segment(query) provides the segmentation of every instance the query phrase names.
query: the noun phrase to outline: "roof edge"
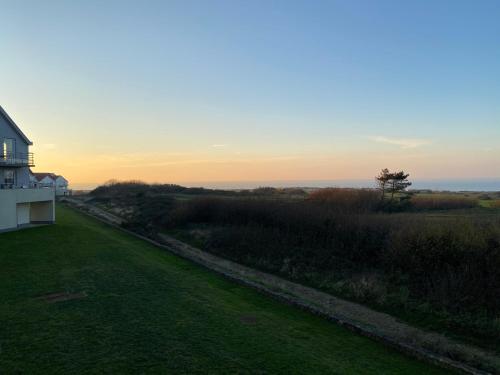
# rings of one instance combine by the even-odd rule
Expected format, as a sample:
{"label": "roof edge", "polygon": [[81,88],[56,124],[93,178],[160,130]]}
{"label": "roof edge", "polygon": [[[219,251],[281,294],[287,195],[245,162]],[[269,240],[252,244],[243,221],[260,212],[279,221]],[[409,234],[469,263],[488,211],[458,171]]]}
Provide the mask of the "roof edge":
{"label": "roof edge", "polygon": [[29,145],[33,145],[33,142],[29,140],[29,139],[21,130],[13,120],[2,107],[0,104],[0,115],[2,115],[7,121],[19,136]]}

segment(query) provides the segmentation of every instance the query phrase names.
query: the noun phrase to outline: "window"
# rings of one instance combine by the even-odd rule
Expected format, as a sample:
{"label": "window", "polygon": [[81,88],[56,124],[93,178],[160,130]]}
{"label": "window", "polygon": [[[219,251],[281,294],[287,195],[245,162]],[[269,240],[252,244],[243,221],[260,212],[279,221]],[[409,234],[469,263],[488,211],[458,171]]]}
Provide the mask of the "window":
{"label": "window", "polygon": [[4,171],[4,184],[9,185],[14,185],[15,181],[15,174],[14,170],[8,169]]}
{"label": "window", "polygon": [[4,138],[2,148],[2,155],[3,159],[11,159],[14,157],[13,152],[14,154],[14,139],[6,138]]}

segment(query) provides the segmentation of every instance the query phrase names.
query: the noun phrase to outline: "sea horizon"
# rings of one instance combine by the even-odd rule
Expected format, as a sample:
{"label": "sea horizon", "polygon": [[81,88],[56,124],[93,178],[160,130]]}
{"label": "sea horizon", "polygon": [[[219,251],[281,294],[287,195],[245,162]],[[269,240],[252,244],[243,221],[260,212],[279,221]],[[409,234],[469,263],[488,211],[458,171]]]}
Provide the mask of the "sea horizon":
{"label": "sea horizon", "polygon": [[[171,183],[189,187],[202,187],[210,189],[241,190],[262,187],[289,188],[295,187],[304,188],[322,188],[329,187],[352,188],[375,188],[375,182],[371,179],[334,179],[330,180],[261,180],[239,181],[196,181],[174,182],[157,182],[160,183]],[[461,191],[482,192],[500,191],[500,177],[496,178],[481,178],[459,179],[419,179],[413,180],[410,190],[419,190],[450,191],[457,192]],[[71,188],[75,190],[91,190],[105,183],[76,183],[71,185]]]}

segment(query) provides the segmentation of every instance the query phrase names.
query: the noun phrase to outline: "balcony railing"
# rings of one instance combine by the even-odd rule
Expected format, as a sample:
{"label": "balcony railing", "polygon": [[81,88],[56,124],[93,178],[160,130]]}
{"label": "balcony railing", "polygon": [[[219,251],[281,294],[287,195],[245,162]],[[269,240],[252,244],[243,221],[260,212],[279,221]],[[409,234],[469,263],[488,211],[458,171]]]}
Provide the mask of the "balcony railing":
{"label": "balcony railing", "polygon": [[5,182],[4,180],[4,183],[0,183],[0,190],[11,189],[50,189],[55,190],[51,187],[48,187],[37,184],[31,182],[27,185],[18,185],[14,183],[10,182]]}
{"label": "balcony railing", "polygon": [[33,153],[20,153],[6,152],[0,151],[0,166],[21,167],[34,167],[34,158]]}

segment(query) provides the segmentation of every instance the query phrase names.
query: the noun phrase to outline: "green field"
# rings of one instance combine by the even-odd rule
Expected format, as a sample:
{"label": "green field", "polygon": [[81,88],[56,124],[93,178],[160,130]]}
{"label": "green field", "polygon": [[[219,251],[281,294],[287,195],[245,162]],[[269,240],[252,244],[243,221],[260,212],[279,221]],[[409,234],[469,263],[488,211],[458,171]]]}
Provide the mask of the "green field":
{"label": "green field", "polygon": [[[1,374],[20,373],[312,373],[360,374],[364,373],[405,374],[432,374],[444,371],[408,357],[315,316],[270,299],[251,289],[234,284],[211,272],[67,208],[58,207],[56,225],[0,234],[0,370]],[[71,293],[75,300],[55,301],[42,296],[61,292]]]}

